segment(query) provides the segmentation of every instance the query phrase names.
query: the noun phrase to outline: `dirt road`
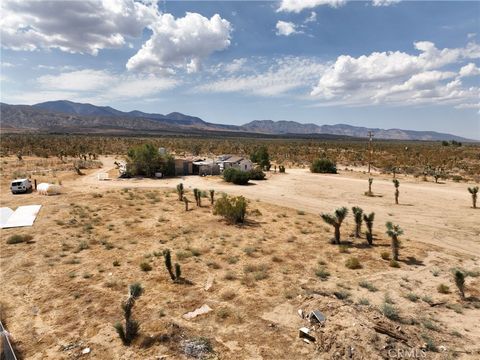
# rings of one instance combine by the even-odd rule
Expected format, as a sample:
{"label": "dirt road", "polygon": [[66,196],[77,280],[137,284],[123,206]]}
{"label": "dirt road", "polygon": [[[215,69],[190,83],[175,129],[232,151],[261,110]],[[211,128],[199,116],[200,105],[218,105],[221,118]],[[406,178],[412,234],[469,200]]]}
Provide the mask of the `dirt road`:
{"label": "dirt road", "polygon": [[[148,179],[133,179],[102,181],[97,180],[97,174],[114,168],[114,157],[102,157],[103,168],[72,183],[75,187],[89,190],[96,189],[101,190],[113,187],[174,188],[179,182],[183,182],[186,189],[198,188],[207,190],[214,189],[218,192],[224,192],[234,195],[243,195],[252,200],[257,200],[314,213],[331,212],[336,208],[343,206],[349,207],[360,206],[367,212],[375,212],[374,232],[379,235],[385,230],[385,221],[391,221],[401,226],[406,233],[402,238],[439,246],[466,254],[477,256],[480,254],[480,210],[471,208],[471,199],[466,184],[449,182],[441,184],[419,181],[411,177],[407,178],[400,177],[400,205],[394,205],[394,188],[389,176],[374,175],[373,190],[375,197],[368,197],[363,194],[368,188],[366,174],[347,171],[337,175],[313,174],[305,169],[288,169],[286,174],[272,174],[267,181],[257,181],[248,186],[238,186],[226,183],[218,177],[207,177],[191,176],[180,178],[158,180]],[[349,216],[345,227],[351,229],[352,221]]]}

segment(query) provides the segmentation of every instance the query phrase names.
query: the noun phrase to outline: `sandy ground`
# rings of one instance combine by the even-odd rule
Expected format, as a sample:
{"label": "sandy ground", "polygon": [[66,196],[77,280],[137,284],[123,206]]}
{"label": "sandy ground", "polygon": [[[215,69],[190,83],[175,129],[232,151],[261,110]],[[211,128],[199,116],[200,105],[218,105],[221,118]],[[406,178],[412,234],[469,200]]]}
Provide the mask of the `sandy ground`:
{"label": "sandy ground", "polygon": [[[227,184],[217,177],[191,177],[163,180],[139,179],[97,181],[97,174],[113,168],[114,157],[104,157],[102,170],[88,170],[84,176],[58,175],[63,181],[64,193],[58,196],[12,195],[2,189],[0,203],[13,208],[23,204],[43,204],[33,228],[0,229],[0,314],[25,359],[189,359],[185,352],[184,342],[202,337],[210,339],[214,352],[209,359],[386,359],[413,349],[421,359],[478,359],[480,355],[480,300],[480,233],[477,210],[472,210],[466,184],[436,184],[419,182],[412,178],[400,178],[400,205],[394,206],[392,180],[377,173],[372,187],[377,197],[366,197],[367,182],[365,173],[343,171],[338,175],[315,175],[301,169],[287,169],[287,174],[270,174],[268,180],[243,187]],[[229,225],[213,214],[208,200],[186,212],[172,188],[182,181],[191,200],[193,188],[245,195],[249,200],[248,224],[241,226]],[[353,222],[350,214],[342,227],[343,248],[330,244],[332,230],[318,218],[320,212],[357,205],[376,213],[374,247],[366,247],[364,238],[356,239],[352,236]],[[129,347],[123,346],[112,325],[123,318],[120,305],[125,296],[127,285],[139,281],[146,289],[134,308],[134,316],[140,323],[140,337]],[[400,252],[400,268],[393,268],[379,255],[390,250],[390,242],[384,233],[386,220],[400,224],[405,231]],[[171,249],[174,262],[181,263],[183,275],[194,285],[173,284],[165,270],[161,251]],[[453,282],[451,268],[460,268],[469,273],[466,282],[466,300],[461,300]],[[313,327],[296,313],[301,309],[307,312],[318,309],[328,318],[322,327]],[[298,329],[303,326],[310,326],[317,342],[307,344],[298,338]],[[213,310],[192,320],[186,320],[181,316],[205,304]],[[398,312],[399,320],[389,320],[381,311],[387,300]],[[33,239],[27,243],[7,244],[7,238],[16,234],[31,235]],[[359,259],[362,268],[349,270],[344,263],[353,256]],[[405,340],[399,340],[373,330],[379,324]],[[141,263],[149,263],[153,269],[147,272],[140,270]],[[445,294],[436,289],[441,283],[449,287]],[[213,286],[206,292],[205,285],[213,277]],[[91,353],[81,354],[88,347]]]}
{"label": "sandy ground", "polygon": [[105,167],[78,180],[75,186],[86,189],[103,189],[120,187],[159,188],[165,187],[174,188],[179,182],[183,182],[186,188],[213,189],[235,195],[243,195],[249,198],[316,214],[331,212],[338,207],[345,206],[349,208],[359,206],[367,212],[376,212],[375,222],[377,231],[383,231],[385,222],[390,221],[400,225],[409,239],[443,247],[447,249],[473,255],[480,255],[480,209],[475,210],[471,206],[471,197],[467,190],[468,184],[451,182],[445,183],[424,182],[411,177],[397,176],[400,181],[400,205],[394,205],[394,188],[391,177],[373,174],[374,181],[373,186],[374,198],[363,195],[368,188],[368,175],[360,172],[341,171],[339,175],[312,174],[308,169],[288,169],[286,174],[272,174],[267,181],[254,181],[248,186],[238,186],[226,183],[220,177],[209,177],[189,176],[181,178],[156,180],[146,179],[125,179],[102,182],[97,180],[97,174],[114,168],[112,157],[104,157],[100,159]]}

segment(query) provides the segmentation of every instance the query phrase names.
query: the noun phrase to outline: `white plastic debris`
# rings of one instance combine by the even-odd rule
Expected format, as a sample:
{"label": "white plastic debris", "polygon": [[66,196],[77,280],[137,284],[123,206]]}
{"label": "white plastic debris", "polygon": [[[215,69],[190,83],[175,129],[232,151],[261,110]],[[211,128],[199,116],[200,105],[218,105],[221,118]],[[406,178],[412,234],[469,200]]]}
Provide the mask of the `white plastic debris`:
{"label": "white plastic debris", "polygon": [[206,314],[213,310],[207,305],[205,304],[191,312],[189,312],[183,315],[183,318],[187,320],[190,320],[200,315]]}
{"label": "white plastic debris", "polygon": [[84,354],[88,354],[92,351],[91,350],[88,346],[86,349],[85,347],[82,351],[82,354],[86,355]]}

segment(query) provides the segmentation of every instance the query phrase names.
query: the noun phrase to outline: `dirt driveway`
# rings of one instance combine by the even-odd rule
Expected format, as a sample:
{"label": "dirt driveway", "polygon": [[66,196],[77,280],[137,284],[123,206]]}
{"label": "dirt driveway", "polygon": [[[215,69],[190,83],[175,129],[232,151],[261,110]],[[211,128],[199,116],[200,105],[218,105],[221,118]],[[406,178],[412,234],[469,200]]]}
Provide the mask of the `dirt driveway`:
{"label": "dirt driveway", "polygon": [[[286,174],[270,174],[268,181],[257,181],[248,186],[238,186],[226,183],[220,177],[208,177],[190,176],[179,178],[158,180],[148,179],[129,179],[105,181],[98,181],[97,174],[114,168],[114,157],[102,157],[103,168],[74,182],[65,185],[89,191],[97,189],[102,190],[114,187],[162,188],[174,188],[179,182],[183,182],[186,189],[214,189],[218,192],[226,192],[233,195],[243,195],[252,200],[258,200],[313,213],[330,212],[341,206],[360,206],[367,212],[375,211],[374,231],[378,234],[383,233],[385,221],[391,221],[400,225],[405,231],[404,239],[419,241],[476,256],[480,255],[480,209],[471,209],[471,199],[467,189],[468,184],[448,182],[440,184],[419,181],[411,177],[400,177],[400,205],[395,205],[393,196],[394,188],[390,178],[383,175],[374,175],[373,190],[376,197],[368,197],[363,194],[367,189],[367,174],[346,171],[336,175],[312,174],[306,169],[288,169]],[[353,225],[350,216],[345,225],[349,230]]]}

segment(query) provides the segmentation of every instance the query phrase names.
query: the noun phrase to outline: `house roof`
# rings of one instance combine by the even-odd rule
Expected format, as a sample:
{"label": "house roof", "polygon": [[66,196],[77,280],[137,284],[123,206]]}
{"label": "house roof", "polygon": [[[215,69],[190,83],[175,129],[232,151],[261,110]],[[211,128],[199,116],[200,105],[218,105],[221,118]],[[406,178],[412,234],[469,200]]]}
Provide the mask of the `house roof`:
{"label": "house roof", "polygon": [[244,158],[240,156],[232,156],[227,159],[223,161],[225,162],[228,163],[236,163],[242,161]]}

